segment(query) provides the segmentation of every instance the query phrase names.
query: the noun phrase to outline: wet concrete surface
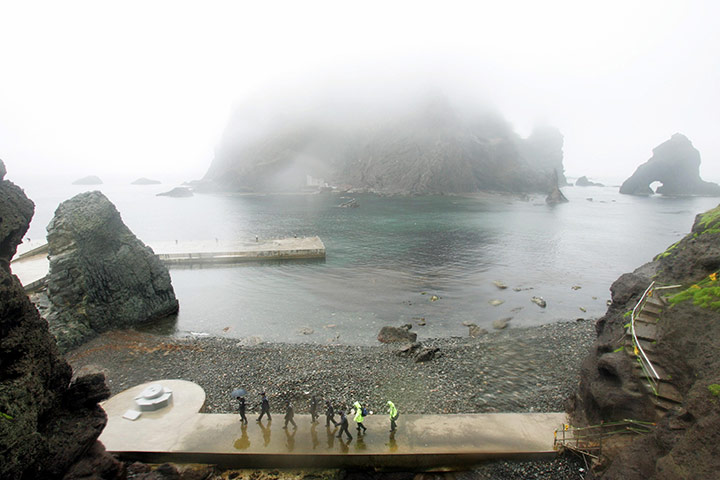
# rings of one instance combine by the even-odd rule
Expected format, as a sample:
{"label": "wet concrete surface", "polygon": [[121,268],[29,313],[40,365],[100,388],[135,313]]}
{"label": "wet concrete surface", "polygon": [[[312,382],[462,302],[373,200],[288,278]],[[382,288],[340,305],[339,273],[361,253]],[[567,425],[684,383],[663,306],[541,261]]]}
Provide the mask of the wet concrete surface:
{"label": "wet concrete surface", "polygon": [[[372,465],[413,466],[430,461],[442,463],[506,457],[530,456],[553,453],[553,431],[566,421],[565,413],[428,415],[399,414],[397,432],[389,432],[390,423],[387,414],[369,415],[364,421],[368,431],[360,436],[350,415],[348,416],[352,438],[338,438],[339,428],[334,426],[326,427],[324,414],[314,425],[309,415],[295,415],[296,429],[290,423],[285,430],[283,413],[273,413],[272,421],[256,422],[257,414],[248,413],[248,425],[241,422],[238,414],[198,414],[205,398],[202,388],[193,383],[180,380],[162,380],[138,386],[122,392],[102,404],[108,415],[108,424],[100,438],[108,450],[129,458],[170,461],[195,461],[253,466],[266,465]],[[155,412],[143,412],[139,419],[132,421],[122,417],[126,410],[134,408],[134,398],[151,383],[158,383],[173,390],[173,405]]]}

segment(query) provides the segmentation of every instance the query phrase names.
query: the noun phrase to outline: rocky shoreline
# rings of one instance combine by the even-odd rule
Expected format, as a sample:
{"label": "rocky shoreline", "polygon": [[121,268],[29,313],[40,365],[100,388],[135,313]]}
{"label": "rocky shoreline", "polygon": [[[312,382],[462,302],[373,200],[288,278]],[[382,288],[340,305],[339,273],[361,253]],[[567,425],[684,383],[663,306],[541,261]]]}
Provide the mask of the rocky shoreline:
{"label": "rocky shoreline", "polygon": [[389,399],[393,399],[401,410],[408,413],[429,413],[546,412],[563,410],[565,401],[577,386],[579,367],[595,337],[594,321],[556,323],[526,328],[513,328],[473,338],[448,338],[425,341],[424,346],[439,348],[439,356],[431,361],[416,363],[412,357],[398,356],[398,345],[356,346],[265,343],[248,347],[236,339],[208,337],[200,338],[175,338],[128,330],[108,332],[66,354],[77,375],[89,372],[103,372],[113,395],[141,383],[166,378],[179,378],[196,382],[204,388],[207,395],[205,412],[230,413],[236,407],[229,394],[235,387],[247,388],[252,405],[264,390],[278,411],[285,400],[291,400],[299,413],[307,413],[309,397],[314,394],[330,399],[339,406],[348,405],[357,399],[377,410]]}

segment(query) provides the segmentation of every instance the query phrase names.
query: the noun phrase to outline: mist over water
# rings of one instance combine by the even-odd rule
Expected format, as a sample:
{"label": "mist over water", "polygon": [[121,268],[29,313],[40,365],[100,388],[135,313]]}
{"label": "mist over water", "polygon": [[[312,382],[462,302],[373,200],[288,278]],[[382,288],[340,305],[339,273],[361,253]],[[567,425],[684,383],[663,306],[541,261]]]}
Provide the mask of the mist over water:
{"label": "mist over water", "polygon": [[[235,338],[258,336],[267,341],[361,344],[373,344],[381,326],[412,323],[420,338],[468,335],[463,322],[472,322],[491,330],[492,321],[512,316],[510,328],[580,318],[595,318],[604,314],[611,284],[619,275],[637,268],[689,232],[695,215],[717,205],[717,198],[631,197],[617,194],[617,187],[564,187],[570,203],[549,208],[541,195],[525,201],[503,196],[434,196],[381,198],[373,195],[355,195],[361,207],[353,209],[336,207],[344,200],[338,195],[196,195],[190,198],[155,197],[156,193],[170,190],[170,185],[136,186],[117,182],[91,187],[33,181],[22,185],[36,204],[36,214],[27,236],[34,245],[45,238],[45,228],[59,202],[82,191],[100,189],[113,201],[129,228],[148,245],[182,241],[229,241],[319,235],[327,247],[326,261],[287,261],[205,268],[172,268],[170,272],[181,310],[177,318],[155,323],[154,331],[180,335],[198,332]],[[536,294],[548,301],[544,310],[529,301]],[[492,284],[497,279],[510,287],[502,291]],[[299,333],[305,326],[315,330],[310,336]],[[505,302],[498,306],[488,304],[495,299]],[[424,317],[426,326],[416,325]]]}

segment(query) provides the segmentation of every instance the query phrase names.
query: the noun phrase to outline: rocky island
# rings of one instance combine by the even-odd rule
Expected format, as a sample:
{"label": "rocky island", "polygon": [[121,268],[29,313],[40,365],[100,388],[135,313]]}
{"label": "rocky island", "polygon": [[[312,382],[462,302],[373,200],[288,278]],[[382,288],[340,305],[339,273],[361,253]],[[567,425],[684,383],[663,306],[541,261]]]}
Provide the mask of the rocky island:
{"label": "rocky island", "polygon": [[547,193],[559,183],[553,181],[553,171],[558,171],[560,186],[567,183],[563,174],[563,135],[554,127],[538,127],[528,138],[522,139],[498,113],[489,110],[459,111],[443,96],[434,96],[417,102],[402,112],[379,111],[342,127],[338,123],[300,114],[296,117],[270,126],[260,134],[249,136],[241,126],[252,123],[249,115],[239,110],[228,126],[200,188],[242,192],[266,192],[299,191],[312,186],[319,189],[328,184],[343,190],[384,194],[433,194],[487,191],[521,193],[538,192]]}
{"label": "rocky island", "polygon": [[87,176],[76,180],[71,184],[75,185],[99,185],[103,184],[103,182],[98,176],[92,175],[91,176]]}
{"label": "rocky island", "polygon": [[[620,193],[632,195],[651,195],[655,193],[666,195],[687,195],[720,196],[720,185],[700,179],[699,169],[701,162],[700,153],[686,136],[676,133],[667,141],[653,149],[653,156],[646,162],[638,167],[634,173],[620,186]],[[654,182],[662,182],[654,193],[650,185]]]}

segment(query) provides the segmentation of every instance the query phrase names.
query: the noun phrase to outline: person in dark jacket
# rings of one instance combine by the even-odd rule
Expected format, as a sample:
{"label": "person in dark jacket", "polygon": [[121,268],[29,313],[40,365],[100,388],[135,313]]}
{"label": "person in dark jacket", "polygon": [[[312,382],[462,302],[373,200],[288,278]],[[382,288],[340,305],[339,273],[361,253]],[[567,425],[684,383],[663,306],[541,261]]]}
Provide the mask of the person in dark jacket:
{"label": "person in dark jacket", "polygon": [[342,409],[340,412],[340,431],[338,435],[337,434],[337,438],[341,438],[343,433],[343,432],[347,434],[349,440],[352,440],[353,436],[349,433],[348,426],[349,424],[346,416],[344,411]]}
{"label": "person in dark jacket", "polygon": [[320,416],[317,414],[318,406],[318,401],[316,396],[312,396],[310,404],[311,422],[312,424],[317,423],[317,418]]}
{"label": "person in dark jacket", "polygon": [[294,421],[294,409],[290,401],[286,401],[286,411],[284,419],[285,421],[284,429],[288,429],[287,428],[288,423],[292,423],[294,429],[297,429],[297,425]]}
{"label": "person in dark jacket", "polygon": [[246,417],[246,401],[244,397],[240,397],[239,400],[239,406],[238,404],[239,413],[241,417],[241,422],[247,424],[248,421]]}
{"label": "person in dark jacket", "polygon": [[334,420],[334,409],[330,401],[328,401],[330,400],[326,401],[326,427],[329,427],[331,422],[332,422],[335,427],[339,423]]}
{"label": "person in dark jacket", "polygon": [[256,421],[260,422],[263,416],[263,415],[267,414],[268,420],[268,422],[272,420],[270,412],[270,409],[269,402],[264,392],[261,393],[262,398],[261,403],[261,411],[260,415]]}

